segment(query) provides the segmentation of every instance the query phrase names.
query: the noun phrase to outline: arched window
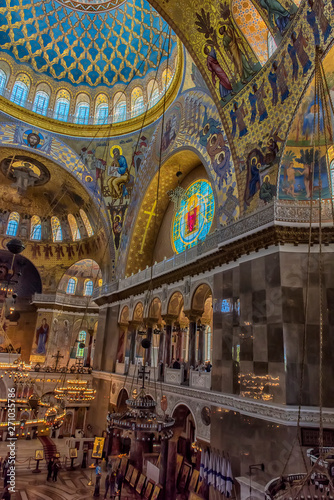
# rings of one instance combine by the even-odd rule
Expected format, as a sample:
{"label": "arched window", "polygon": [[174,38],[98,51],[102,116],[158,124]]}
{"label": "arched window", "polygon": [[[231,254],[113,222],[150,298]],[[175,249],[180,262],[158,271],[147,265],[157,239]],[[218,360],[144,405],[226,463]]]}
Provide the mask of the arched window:
{"label": "arched window", "polygon": [[68,281],[66,292],[68,294],[75,294],[75,293],[77,282],[76,278],[70,278]]}
{"label": "arched window", "polygon": [[77,348],[76,355],[77,358],[81,358],[84,357],[84,348],[80,347],[80,343],[82,343],[84,344],[86,340],[86,331],[83,331],[83,330],[79,332],[78,340],[78,344]]}
{"label": "arched window", "polygon": [[12,212],[9,217],[7,226],[6,235],[11,236],[16,236],[18,228],[20,217],[18,213],[16,212]]}
{"label": "arched window", "polygon": [[142,90],[138,87],[133,90],[131,97],[131,116],[134,117],[139,115],[143,113],[144,111],[144,101],[142,91]]}
{"label": "arched window", "polygon": [[168,68],[163,71],[161,79],[162,85],[164,90],[168,89],[171,83],[173,74],[170,68]]}
{"label": "arched window", "polygon": [[88,124],[89,118],[89,114],[90,108],[89,104],[85,102],[82,102],[77,105],[76,116],[76,123],[79,124]]}
{"label": "arched window", "polygon": [[251,1],[252,0],[233,0],[232,6],[232,10],[235,21],[239,28],[242,32],[261,64],[264,65],[268,58],[268,29],[263,19]]}
{"label": "arched window", "polygon": [[49,100],[49,96],[46,92],[42,91],[37,91],[35,97],[33,107],[33,111],[44,116],[46,115],[48,107]]}
{"label": "arched window", "polygon": [[93,235],[94,234],[89,220],[84,210],[80,209],[80,213],[81,219],[82,219],[86,229],[87,233],[89,237]]}
{"label": "arched window", "polygon": [[272,35],[268,30],[268,57],[270,58],[272,54],[276,51],[277,47],[277,45]]}
{"label": "arched window", "polygon": [[13,87],[11,95],[10,100],[16,104],[21,105],[19,106],[24,106],[28,95],[29,89],[27,85],[23,82],[21,81],[16,81]]}
{"label": "arched window", "polygon": [[113,111],[114,117],[113,121],[114,123],[121,122],[126,120],[126,99],[124,93],[120,92],[119,92],[115,94],[114,101]]}
{"label": "arched window", "polygon": [[75,217],[71,214],[68,215],[68,220],[70,227],[72,235],[73,241],[75,241],[81,239],[81,235]]}
{"label": "arched window", "polygon": [[5,88],[6,83],[7,79],[7,76],[5,72],[1,69],[0,70],[0,94],[2,95]]}
{"label": "arched window", "polygon": [[33,215],[31,221],[31,228],[30,239],[33,240],[41,240],[41,220],[39,216]]}
{"label": "arched window", "polygon": [[59,219],[57,217],[53,216],[52,218],[51,216],[51,224],[53,241],[62,241],[63,237],[62,236],[62,231]]}
{"label": "arched window", "polygon": [[159,89],[157,88],[155,88],[152,93],[151,96],[149,103],[149,106],[152,107],[159,101]]}
{"label": "arched window", "polygon": [[54,118],[61,121],[65,121],[66,122],[68,118],[69,109],[70,105],[70,97],[69,93],[65,90],[60,90],[57,95],[57,97],[54,110]]}
{"label": "arched window", "polygon": [[99,125],[107,124],[108,122],[108,104],[102,103],[104,104],[101,104],[97,107],[96,112],[95,123]]}
{"label": "arched window", "polygon": [[87,296],[91,296],[93,293],[93,281],[91,280],[86,280],[84,286],[84,295]]}

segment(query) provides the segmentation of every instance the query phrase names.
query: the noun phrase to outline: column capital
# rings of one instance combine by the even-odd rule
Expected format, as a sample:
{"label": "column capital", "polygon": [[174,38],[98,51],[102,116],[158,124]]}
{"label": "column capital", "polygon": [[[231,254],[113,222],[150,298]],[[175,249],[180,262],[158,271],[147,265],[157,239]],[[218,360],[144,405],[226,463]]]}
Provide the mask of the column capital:
{"label": "column capital", "polygon": [[173,315],[169,314],[164,314],[166,315],[162,315],[162,318],[166,325],[170,325],[177,320],[177,317]]}
{"label": "column capital", "polygon": [[184,314],[188,319],[191,322],[196,322],[200,319],[202,315],[202,311],[194,310],[184,310]]}

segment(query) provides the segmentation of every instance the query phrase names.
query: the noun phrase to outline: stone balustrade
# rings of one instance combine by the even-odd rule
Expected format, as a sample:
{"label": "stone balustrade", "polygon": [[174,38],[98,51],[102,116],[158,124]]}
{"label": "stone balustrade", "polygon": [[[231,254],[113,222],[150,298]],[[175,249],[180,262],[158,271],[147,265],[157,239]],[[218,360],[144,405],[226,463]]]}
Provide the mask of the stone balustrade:
{"label": "stone balustrade", "polygon": [[189,386],[193,388],[204,389],[211,390],[211,372],[199,371],[194,370],[190,370],[189,377]]}
{"label": "stone balustrade", "polygon": [[166,368],[165,371],[165,380],[164,380],[166,384],[179,385],[183,384],[184,378],[184,369],[182,365],[180,369]]}

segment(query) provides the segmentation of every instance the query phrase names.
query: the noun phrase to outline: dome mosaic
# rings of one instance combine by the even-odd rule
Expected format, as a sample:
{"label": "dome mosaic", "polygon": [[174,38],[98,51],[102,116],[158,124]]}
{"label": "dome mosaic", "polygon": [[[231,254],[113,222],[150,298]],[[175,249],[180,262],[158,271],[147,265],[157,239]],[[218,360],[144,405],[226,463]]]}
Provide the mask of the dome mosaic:
{"label": "dome mosaic", "polygon": [[141,78],[151,72],[155,73],[158,68],[176,48],[177,44],[176,36],[170,32],[168,25],[146,0],[111,0],[107,2],[66,0],[0,0],[0,49],[13,57],[17,63],[29,64],[36,72],[49,75],[58,81],[65,81],[74,85],[101,86],[111,87],[119,83],[127,85],[131,81]]}

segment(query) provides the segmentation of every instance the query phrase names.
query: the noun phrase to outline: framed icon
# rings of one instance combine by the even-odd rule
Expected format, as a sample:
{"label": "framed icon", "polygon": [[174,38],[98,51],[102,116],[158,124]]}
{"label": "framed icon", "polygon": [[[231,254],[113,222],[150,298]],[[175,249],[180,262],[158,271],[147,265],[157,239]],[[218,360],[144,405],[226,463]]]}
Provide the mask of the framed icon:
{"label": "framed icon", "polygon": [[133,472],[130,480],[130,485],[133,487],[135,487],[135,484],[138,477],[139,471],[140,470],[134,469],[133,468]]}
{"label": "framed icon", "polygon": [[197,470],[193,470],[193,471],[190,482],[189,483],[189,491],[191,491],[195,492],[199,476],[199,471]]}
{"label": "framed icon", "polygon": [[120,472],[123,475],[121,476],[125,476],[125,474],[128,462],[128,458],[124,457],[121,459]]}
{"label": "framed icon", "polygon": [[178,478],[181,468],[183,461],[183,456],[179,454],[177,454],[176,469],[176,478]]}
{"label": "framed icon", "polygon": [[179,481],[179,488],[184,489],[185,489],[188,481],[189,475],[191,470],[191,466],[189,464],[185,463],[184,463]]}
{"label": "framed icon", "polygon": [[133,471],[134,468],[133,465],[129,464],[125,477],[125,479],[127,482],[131,482],[130,481]]}
{"label": "framed icon", "polygon": [[35,460],[43,460],[44,458],[44,450],[35,450]]}
{"label": "framed icon", "polygon": [[78,455],[77,450],[78,452],[77,448],[70,448],[69,451],[69,457],[72,458],[77,458]]}
{"label": "framed icon", "polygon": [[144,497],[146,500],[150,500],[152,492],[153,492],[154,487],[154,483],[150,480],[149,480],[146,485],[145,491],[144,493]]}
{"label": "framed icon", "polygon": [[139,479],[137,483],[136,490],[136,492],[140,494],[141,496],[143,488],[146,480],[146,476],[145,475],[141,473]]}
{"label": "framed icon", "polygon": [[102,454],[104,445],[105,438],[101,437],[95,437],[93,448],[92,456],[90,457],[98,459],[101,458],[102,458]]}
{"label": "framed icon", "polygon": [[158,500],[161,490],[162,489],[160,485],[155,485],[151,499],[152,500]]}

